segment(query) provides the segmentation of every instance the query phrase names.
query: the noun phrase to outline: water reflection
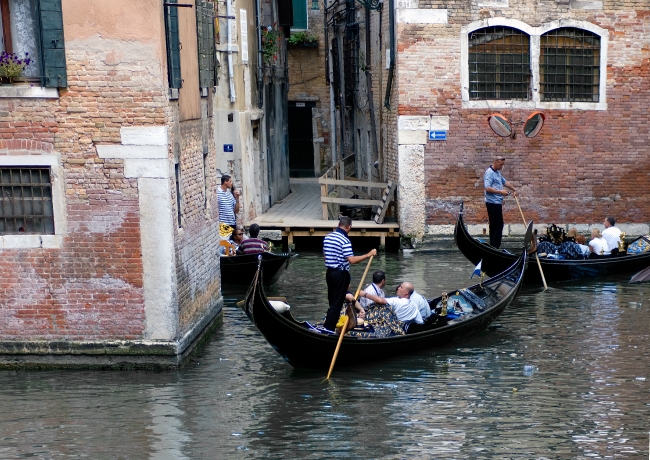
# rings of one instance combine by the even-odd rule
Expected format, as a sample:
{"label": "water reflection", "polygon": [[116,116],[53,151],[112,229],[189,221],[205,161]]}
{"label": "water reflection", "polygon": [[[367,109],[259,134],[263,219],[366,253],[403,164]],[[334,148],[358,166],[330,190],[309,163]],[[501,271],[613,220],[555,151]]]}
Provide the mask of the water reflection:
{"label": "water reflection", "polygon": [[[644,457],[648,455],[650,332],[650,284],[627,285],[628,276],[600,281],[555,285],[545,292],[528,287],[487,331],[465,341],[411,355],[348,368],[336,368],[332,380],[323,384],[325,371],[292,370],[274,351],[235,305],[246,290],[225,291],[224,324],[188,366],[177,372],[0,372],[0,458],[207,458],[527,458]],[[468,284],[473,267],[459,254],[381,255],[372,266],[387,271],[389,287],[407,280],[428,297]],[[324,270],[320,254],[305,254],[298,258],[271,293],[287,297],[296,318],[311,320],[323,316],[327,308]],[[353,266],[353,288],[358,283],[365,266]]]}

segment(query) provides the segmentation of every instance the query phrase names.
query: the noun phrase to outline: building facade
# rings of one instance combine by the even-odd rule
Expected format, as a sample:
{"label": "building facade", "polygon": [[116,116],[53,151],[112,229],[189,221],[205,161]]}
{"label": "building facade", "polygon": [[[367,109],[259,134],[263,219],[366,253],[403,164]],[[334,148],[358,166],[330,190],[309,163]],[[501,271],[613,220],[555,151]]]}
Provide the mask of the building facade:
{"label": "building facade", "polygon": [[218,260],[217,165],[213,132],[214,69],[209,58],[214,47],[212,4],[198,1],[190,8],[153,0],[8,0],[8,11],[2,11],[5,50],[23,57],[27,51],[32,60],[20,79],[0,87],[0,206],[0,366],[45,365],[96,366],[177,366],[220,318],[222,301]]}

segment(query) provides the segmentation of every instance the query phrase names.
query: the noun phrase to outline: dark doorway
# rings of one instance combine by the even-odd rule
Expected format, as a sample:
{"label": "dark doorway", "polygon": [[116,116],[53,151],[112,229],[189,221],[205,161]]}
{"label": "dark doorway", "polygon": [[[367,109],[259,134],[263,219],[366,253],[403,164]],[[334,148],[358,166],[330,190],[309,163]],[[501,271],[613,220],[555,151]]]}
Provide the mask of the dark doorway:
{"label": "dark doorway", "polygon": [[313,141],[312,112],[313,102],[289,102],[288,124],[289,144],[289,157],[290,177],[314,177],[314,158]]}

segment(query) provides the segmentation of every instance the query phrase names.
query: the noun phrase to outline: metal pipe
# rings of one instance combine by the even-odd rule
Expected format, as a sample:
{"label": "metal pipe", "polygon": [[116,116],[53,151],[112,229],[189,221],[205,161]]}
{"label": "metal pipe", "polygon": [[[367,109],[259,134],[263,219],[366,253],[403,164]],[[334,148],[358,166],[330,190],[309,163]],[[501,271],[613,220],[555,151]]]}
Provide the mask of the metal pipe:
{"label": "metal pipe", "polygon": [[256,8],[256,22],[258,45],[257,73],[258,89],[258,108],[262,108],[264,104],[263,93],[263,57],[262,40],[260,19],[261,15],[261,11],[260,0],[255,0]]}
{"label": "metal pipe", "polygon": [[386,91],[384,105],[386,108],[390,110],[390,97],[392,89],[392,84],[395,65],[395,18],[394,11],[395,9],[394,0],[389,0],[389,19],[390,23],[389,27],[390,37],[390,66],[387,81]]}
{"label": "metal pipe", "polygon": [[[229,85],[230,101],[231,103],[235,102],[236,98],[234,83],[234,73],[232,55],[232,48],[231,25],[231,19],[227,19],[227,49],[228,53],[227,57],[228,61]],[[232,17],[232,0],[226,0],[227,17]]]}

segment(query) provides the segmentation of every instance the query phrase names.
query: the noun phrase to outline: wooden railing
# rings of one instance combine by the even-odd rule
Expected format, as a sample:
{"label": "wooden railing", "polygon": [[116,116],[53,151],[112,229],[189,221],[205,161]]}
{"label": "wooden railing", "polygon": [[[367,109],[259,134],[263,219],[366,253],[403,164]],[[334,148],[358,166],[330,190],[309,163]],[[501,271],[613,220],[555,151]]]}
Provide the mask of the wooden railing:
{"label": "wooden railing", "polygon": [[[387,201],[392,195],[392,183],[374,182],[363,181],[353,177],[345,176],[345,167],[354,162],[354,155],[351,155],[339,161],[325,172],[319,179],[319,183],[321,187],[321,194],[322,212],[323,220],[329,220],[329,215],[328,204],[332,204],[356,206],[379,206],[378,212],[375,218],[375,222],[380,223],[379,220],[383,222]],[[361,189],[363,188],[367,189],[378,188],[383,189],[382,199],[372,199],[371,194]],[[360,198],[341,198],[342,189],[345,189]],[[337,192],[335,196],[329,196],[334,190]]]}

